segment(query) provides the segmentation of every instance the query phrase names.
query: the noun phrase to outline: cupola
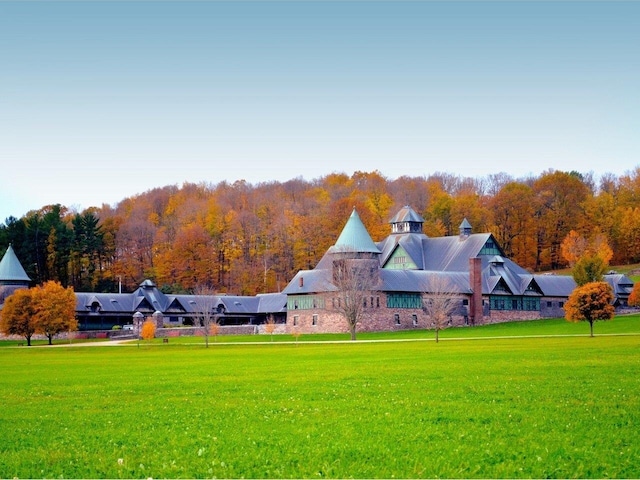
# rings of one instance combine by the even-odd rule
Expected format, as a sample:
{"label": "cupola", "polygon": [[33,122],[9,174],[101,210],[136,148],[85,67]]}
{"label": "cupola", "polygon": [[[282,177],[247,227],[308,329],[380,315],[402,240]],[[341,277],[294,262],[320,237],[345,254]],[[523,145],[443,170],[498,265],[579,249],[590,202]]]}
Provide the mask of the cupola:
{"label": "cupola", "polygon": [[422,233],[423,227],[424,219],[409,206],[404,206],[390,221],[392,228],[392,234],[418,233]]}
{"label": "cupola", "polygon": [[460,238],[461,237],[467,237],[471,235],[472,233],[472,227],[471,225],[465,217],[459,227]]}

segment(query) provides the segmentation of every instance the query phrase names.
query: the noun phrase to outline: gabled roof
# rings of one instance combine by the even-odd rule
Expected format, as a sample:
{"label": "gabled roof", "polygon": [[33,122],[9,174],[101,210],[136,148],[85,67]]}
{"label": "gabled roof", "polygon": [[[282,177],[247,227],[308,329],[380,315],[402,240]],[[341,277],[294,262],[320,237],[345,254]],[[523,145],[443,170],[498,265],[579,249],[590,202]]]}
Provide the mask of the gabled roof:
{"label": "gabled roof", "polygon": [[576,287],[576,283],[571,276],[563,275],[542,274],[533,276],[537,284],[541,289],[544,296],[555,297],[568,297]]}
{"label": "gabled roof", "polygon": [[354,209],[336,242],[329,250],[333,253],[345,252],[364,253],[375,253],[379,255],[380,251],[371,238],[355,209]]}
{"label": "gabled roof", "polygon": [[477,257],[485,244],[493,236],[488,233],[483,233],[479,234],[472,234],[467,237],[451,236],[443,237],[429,238],[426,245],[427,249],[424,268],[427,270],[442,271],[468,271],[469,267],[469,259]]}
{"label": "gabled roof", "polygon": [[9,245],[0,263],[0,283],[7,282],[14,282],[27,283],[31,281],[30,277],[26,273],[15,253],[11,245]]}
{"label": "gabled roof", "polygon": [[406,233],[391,235],[377,245],[382,253],[380,258],[381,266],[385,265],[395,250],[396,250],[400,244],[410,257],[419,270],[425,269],[425,260],[424,255],[429,239],[424,233]]}

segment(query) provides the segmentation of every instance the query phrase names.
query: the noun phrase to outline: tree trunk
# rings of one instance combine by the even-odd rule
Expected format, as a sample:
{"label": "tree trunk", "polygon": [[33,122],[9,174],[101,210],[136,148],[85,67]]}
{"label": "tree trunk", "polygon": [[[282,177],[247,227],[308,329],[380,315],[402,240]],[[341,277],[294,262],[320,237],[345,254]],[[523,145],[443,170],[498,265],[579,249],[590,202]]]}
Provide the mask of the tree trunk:
{"label": "tree trunk", "polygon": [[592,337],[594,336],[593,331],[593,320],[591,320],[589,321],[590,325],[590,336]]}
{"label": "tree trunk", "polygon": [[355,341],[356,339],[356,326],[354,325],[350,325],[350,337],[351,341]]}
{"label": "tree trunk", "polygon": [[437,327],[435,330],[435,338],[437,344],[439,341],[439,330]]}

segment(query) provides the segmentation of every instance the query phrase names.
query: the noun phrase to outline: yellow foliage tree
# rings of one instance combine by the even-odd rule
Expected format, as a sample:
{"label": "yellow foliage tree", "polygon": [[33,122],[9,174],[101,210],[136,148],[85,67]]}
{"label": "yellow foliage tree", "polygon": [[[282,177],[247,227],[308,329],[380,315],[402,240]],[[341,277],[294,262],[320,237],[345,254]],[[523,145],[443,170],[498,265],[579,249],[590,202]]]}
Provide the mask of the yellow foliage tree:
{"label": "yellow foliage tree", "polygon": [[593,338],[593,322],[599,320],[608,320],[613,318],[615,310],[612,304],[613,298],[613,293],[609,284],[605,282],[592,282],[576,288],[569,297],[564,307],[566,320],[573,322],[588,321],[590,325],[590,334]]}
{"label": "yellow foliage tree", "polygon": [[145,340],[150,340],[154,338],[155,337],[156,325],[154,321],[150,319],[149,319],[144,322],[144,323],[141,329],[141,337]]}

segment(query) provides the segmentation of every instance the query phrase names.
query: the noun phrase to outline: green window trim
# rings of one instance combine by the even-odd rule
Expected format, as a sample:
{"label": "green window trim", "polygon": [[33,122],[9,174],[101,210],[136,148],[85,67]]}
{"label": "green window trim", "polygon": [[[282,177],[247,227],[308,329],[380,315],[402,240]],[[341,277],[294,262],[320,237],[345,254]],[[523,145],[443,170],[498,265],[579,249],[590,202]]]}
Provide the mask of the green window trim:
{"label": "green window trim", "polygon": [[421,309],[423,305],[422,304],[422,296],[419,294],[402,293],[404,294],[387,294],[387,308],[396,308],[417,309]]}

